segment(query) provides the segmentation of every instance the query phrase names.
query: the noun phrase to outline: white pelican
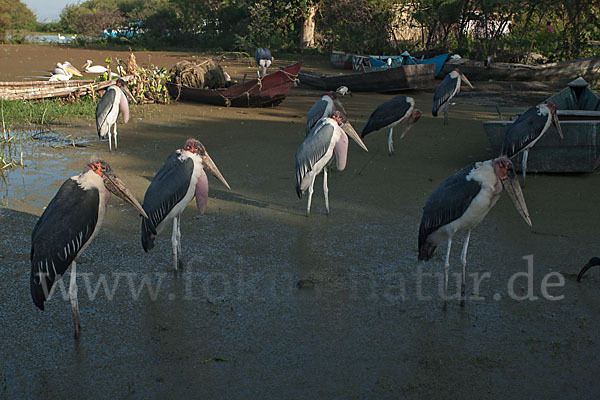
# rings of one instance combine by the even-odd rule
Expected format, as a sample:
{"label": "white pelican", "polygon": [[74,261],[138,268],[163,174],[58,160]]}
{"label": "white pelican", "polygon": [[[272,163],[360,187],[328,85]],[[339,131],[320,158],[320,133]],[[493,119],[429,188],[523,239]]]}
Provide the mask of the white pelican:
{"label": "white pelican", "polygon": [[87,60],[86,63],[82,67],[86,73],[93,73],[102,74],[107,72],[107,68],[103,66],[99,65],[92,65],[93,61],[91,60]]}
{"label": "white pelican", "polygon": [[74,76],[82,76],[80,72],[67,61],[63,63],[56,63],[56,67],[53,71],[49,81],[63,81],[70,80]]}

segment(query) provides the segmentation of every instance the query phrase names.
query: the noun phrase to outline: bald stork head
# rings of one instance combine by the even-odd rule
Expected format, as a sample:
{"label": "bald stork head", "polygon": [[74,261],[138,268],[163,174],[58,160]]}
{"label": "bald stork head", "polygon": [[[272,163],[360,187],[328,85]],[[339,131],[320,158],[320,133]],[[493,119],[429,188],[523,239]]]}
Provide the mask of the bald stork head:
{"label": "bald stork head", "polygon": [[501,182],[502,187],[506,190],[517,210],[527,224],[531,227],[532,224],[522,191],[517,178],[516,172],[512,163],[509,158],[505,156],[498,157],[492,161],[493,168],[498,180]]}
{"label": "bald stork head", "polygon": [[193,138],[189,138],[184,146],[183,150],[188,151],[197,155],[201,158],[203,167],[204,169],[212,174],[220,181],[229,189],[231,189],[229,185],[223,176],[220,172],[216,165],[208,154],[205,148],[201,142]]}
{"label": "bald stork head", "polygon": [[119,77],[115,83],[116,86],[120,88],[123,92],[127,96],[136,104],[137,104],[137,100],[135,98],[129,90],[127,86],[127,82],[123,79]]}
{"label": "bald stork head", "polygon": [[106,189],[131,205],[136,209],[146,218],[148,218],[146,213],[130,191],[125,186],[123,182],[116,175],[112,170],[109,164],[103,160],[99,159],[93,159],[86,165],[85,172],[91,171],[101,177],[106,188]]}
{"label": "bald stork head", "polygon": [[332,114],[331,118],[337,122],[337,123],[347,135],[353,139],[356,143],[366,151],[368,151],[367,147],[361,139],[359,135],[355,130],[347,119],[345,113],[338,109]]}

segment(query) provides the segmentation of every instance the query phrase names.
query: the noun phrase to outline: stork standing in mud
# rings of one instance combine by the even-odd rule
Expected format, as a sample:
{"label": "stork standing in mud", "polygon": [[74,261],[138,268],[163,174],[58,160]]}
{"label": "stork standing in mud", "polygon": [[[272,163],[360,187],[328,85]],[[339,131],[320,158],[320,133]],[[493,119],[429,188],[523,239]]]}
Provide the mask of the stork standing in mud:
{"label": "stork standing in mud", "polygon": [[97,234],[102,224],[111,192],[126,201],[144,215],[144,210],[124,184],[114,173],[104,160],[92,160],[81,174],[72,177],[64,182],[37,222],[32,234],[30,289],[34,304],[42,310],[54,284],[67,270],[71,266],[69,293],[75,331],[75,338],[79,338],[80,322],[77,294],[76,273],[76,260]]}
{"label": "stork standing in mud", "polygon": [[308,199],[306,215],[309,216],[310,212],[314,182],[317,175],[323,171],[323,187],[327,214],[329,214],[329,207],[327,177],[327,165],[335,154],[337,170],[345,170],[348,147],[348,135],[357,142],[364,150],[369,151],[341,110],[336,110],[331,118],[324,118],[320,120],[306,138],[296,153],[295,178],[295,188],[300,199],[308,188]]}
{"label": "stork standing in mud", "polygon": [[444,77],[443,81],[441,83],[436,89],[434,93],[432,112],[433,117],[437,117],[438,113],[443,109],[444,113],[444,125],[448,125],[448,109],[451,99],[460,92],[461,85],[461,81],[467,84],[472,89],[474,88],[465,75],[457,68],[456,68]]}
{"label": "stork standing in mud", "polygon": [[340,110],[345,116],[346,112],[342,104],[339,99],[339,96],[344,96],[350,93],[346,86],[338,87],[335,92],[331,91],[321,97],[311,108],[308,114],[305,132],[307,137],[315,126],[321,119],[330,117],[334,114],[336,110]]}
{"label": "stork standing in mud", "polygon": [[361,134],[361,139],[370,133],[381,129],[390,128],[388,140],[388,152],[390,156],[394,153],[393,142],[393,127],[403,122],[406,126],[400,138],[401,140],[414,124],[418,121],[421,116],[421,111],[414,108],[415,102],[412,97],[402,96],[397,96],[385,102],[377,107],[370,116],[368,121]]}
{"label": "stork standing in mud", "polygon": [[[255,60],[257,65],[260,69],[257,72],[259,78],[264,77],[267,73],[267,68],[271,66],[271,65],[274,60],[274,58],[271,53],[270,49],[266,48],[257,48],[255,52]],[[262,75],[260,74],[262,70]]]}
{"label": "stork standing in mud", "polygon": [[[127,123],[129,119],[129,110],[128,101],[126,95],[135,100],[129,91],[123,79],[117,79],[116,84],[109,86],[96,107],[96,125],[99,138],[105,138],[108,134],[109,146],[109,151],[112,150],[111,139],[111,135],[114,135],[115,150],[117,150],[117,120],[120,112],[123,116],[123,123]],[[111,127],[113,131],[111,132]]]}
{"label": "stork standing in mud", "polygon": [[170,154],[162,167],[153,179],[144,196],[143,207],[149,217],[142,218],[141,233],[142,246],[146,252],[153,248],[155,237],[173,220],[172,242],[174,266],[176,271],[182,266],[181,253],[181,241],[180,222],[181,214],[192,199],[196,196],[196,204],[202,216],[205,212],[208,198],[208,181],[204,170],[208,171],[218,179],[230,190],[230,187],[211,158],[202,144],[198,140],[189,138],[183,149],[176,150]]}
{"label": "stork standing in mud", "polygon": [[529,109],[518,117],[506,131],[500,154],[511,158],[523,151],[522,164],[523,184],[525,182],[528,154],[529,151],[535,144],[546,132],[552,124],[554,124],[561,139],[564,138],[558,117],[556,113],[556,106],[551,103],[538,105]]}
{"label": "stork standing in mud", "polygon": [[428,260],[432,257],[437,246],[447,240],[447,250],[444,267],[445,286],[444,297],[444,311],[448,295],[448,285],[449,263],[452,241],[455,234],[460,231],[466,230],[466,234],[461,255],[463,269],[462,273],[461,296],[460,306],[464,306],[466,278],[466,258],[470,235],[472,230],[487,214],[496,203],[503,189],[507,191],[517,210],[531,228],[532,225],[526,204],[511,161],[506,157],[500,157],[495,159],[471,164],[447,179],[432,193],[425,205],[420,225],[418,242],[419,248],[418,260]]}

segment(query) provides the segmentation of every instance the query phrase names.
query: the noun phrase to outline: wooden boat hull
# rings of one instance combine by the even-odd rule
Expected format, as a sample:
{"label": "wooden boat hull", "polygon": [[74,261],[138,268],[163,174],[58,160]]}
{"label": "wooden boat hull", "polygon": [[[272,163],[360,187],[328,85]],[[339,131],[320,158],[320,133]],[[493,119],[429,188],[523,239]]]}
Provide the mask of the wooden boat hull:
{"label": "wooden boat hull", "polygon": [[[600,98],[587,87],[587,83],[581,78],[570,83],[569,86],[545,101],[554,103],[557,107],[557,112],[564,137],[562,140],[553,124],[539,141],[530,149],[527,162],[527,170],[533,172],[592,172],[600,165]],[[512,121],[490,121],[483,124],[494,156],[500,153],[506,130],[511,126]],[[513,158],[513,162],[517,170],[521,170],[522,152]]]}
{"label": "wooden boat hull", "polygon": [[433,86],[435,77],[435,64],[417,64],[382,70],[335,75],[328,75],[314,72],[300,71],[298,75],[301,85],[310,88],[326,91],[335,90],[341,86],[347,86],[351,91],[362,92],[389,92],[423,88]]}
{"label": "wooden boat hull", "polygon": [[504,81],[564,81],[573,79],[579,76],[586,78],[591,78],[600,72],[600,56],[583,59],[540,65],[531,65],[508,63],[494,63],[489,66],[485,66],[483,62],[469,60],[463,59],[447,61],[438,77],[442,78],[457,67],[472,81],[487,81],[491,80]]}
{"label": "wooden boat hull", "polygon": [[253,79],[242,84],[235,85],[227,88],[213,89],[203,89],[181,86],[167,81],[167,88],[171,97],[177,100],[185,100],[220,106],[245,107],[270,107],[278,105],[285,99],[290,88],[295,82],[302,64],[303,63],[299,62],[275,72],[267,75],[260,80]]}

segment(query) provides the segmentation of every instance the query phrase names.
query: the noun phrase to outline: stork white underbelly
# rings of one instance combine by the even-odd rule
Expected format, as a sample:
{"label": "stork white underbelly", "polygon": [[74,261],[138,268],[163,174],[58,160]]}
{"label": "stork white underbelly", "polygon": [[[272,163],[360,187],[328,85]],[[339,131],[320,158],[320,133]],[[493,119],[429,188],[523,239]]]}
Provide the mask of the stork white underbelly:
{"label": "stork white underbelly", "polygon": [[427,237],[427,241],[437,245],[446,241],[457,232],[463,230],[472,229],[483,219],[496,203],[499,198],[500,192],[494,191],[493,187],[484,186],[473,200],[461,217],[439,228]]}

